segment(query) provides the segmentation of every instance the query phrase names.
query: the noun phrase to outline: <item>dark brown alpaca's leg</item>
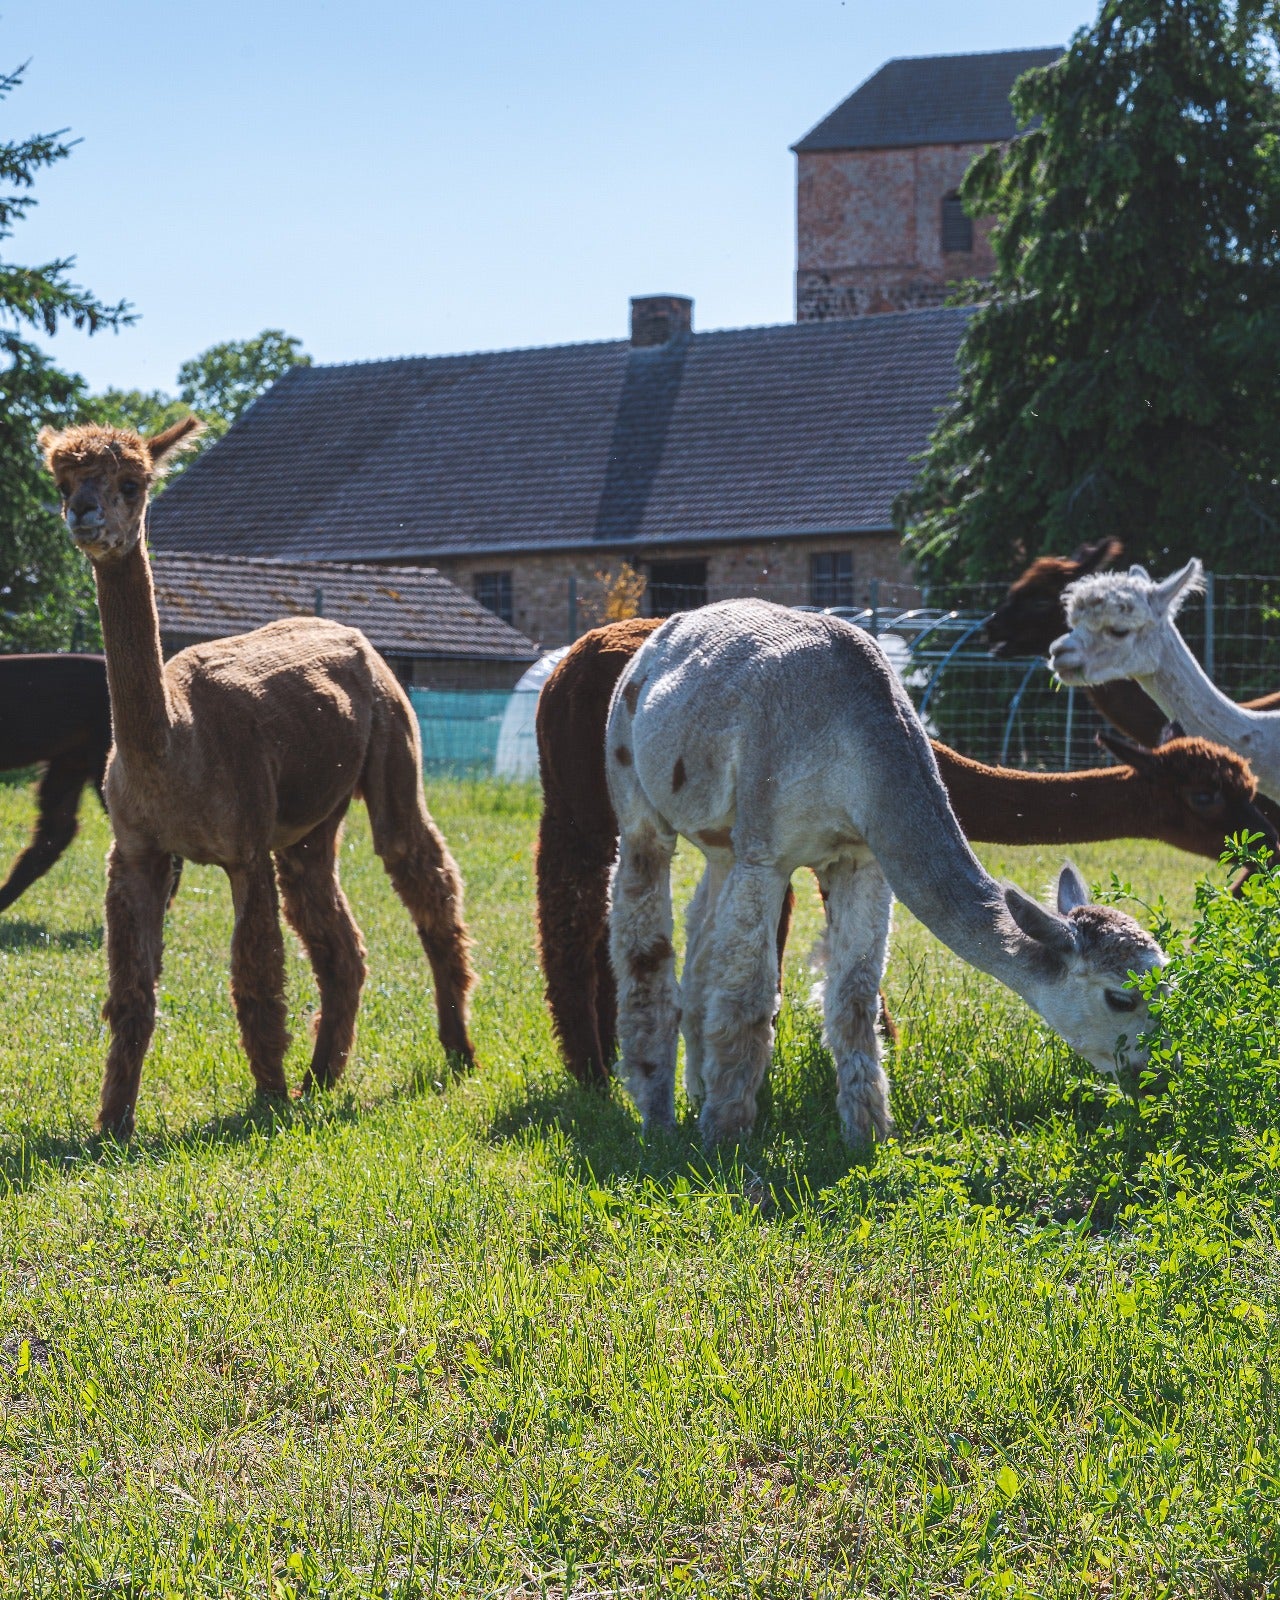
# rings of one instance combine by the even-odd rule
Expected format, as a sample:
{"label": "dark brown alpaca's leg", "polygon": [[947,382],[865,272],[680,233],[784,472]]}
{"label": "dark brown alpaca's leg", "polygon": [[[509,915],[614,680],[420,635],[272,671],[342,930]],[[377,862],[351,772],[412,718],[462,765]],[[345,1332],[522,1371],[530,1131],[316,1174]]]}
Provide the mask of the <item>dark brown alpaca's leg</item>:
{"label": "dark brown alpaca's leg", "polygon": [[26,889],[52,867],[78,832],[77,811],[82,789],[92,776],[83,756],[79,753],[55,758],[45,769],[37,788],[38,814],[31,841],[18,857],[0,891],[0,912],[14,903]]}
{"label": "dark brown alpaca's leg", "polygon": [[339,882],[337,854],[345,805],[300,842],[276,854],[276,867],[285,915],[303,944],[313,968],[320,994],[320,1013],[316,1020],[312,1059],[302,1084],[303,1091],[328,1087],[341,1076],[354,1044],[360,996],[366,973],[365,950],[359,930]]}
{"label": "dark brown alpaca's leg", "polygon": [[124,1139],[133,1131],[141,1067],[154,1030],[157,986],[161,965],[165,902],[170,876],[170,856],[156,852],[125,858],[117,841],[108,854],[105,928],[110,990],[102,1012],[110,1027],[111,1037],[100,1101],[98,1129]]}
{"label": "dark brown alpaca's leg", "polygon": [[468,959],[471,942],[463,918],[463,884],[456,864],[427,810],[422,785],[421,758],[416,722],[397,685],[379,709],[380,727],[376,725],[359,788],[369,814],[375,849],[414,922],[434,976],[439,1038],[454,1067],[474,1067],[475,1055],[467,1030],[469,992],[475,979]]}
{"label": "dark brown alpaca's leg", "polygon": [[536,859],[538,936],[553,1027],[571,1072],[583,1084],[606,1084],[615,1049],[616,991],[608,953],[608,888],[617,836],[602,839],[585,833],[564,816],[555,795],[547,793],[540,825]]}
{"label": "dark brown alpaca's leg", "polygon": [[288,1096],[282,1063],[288,1044],[284,990],[284,952],[271,859],[265,856],[251,866],[228,869],[235,908],[235,920],[231,949],[231,989],[242,1041],[258,1091],[272,1097]]}

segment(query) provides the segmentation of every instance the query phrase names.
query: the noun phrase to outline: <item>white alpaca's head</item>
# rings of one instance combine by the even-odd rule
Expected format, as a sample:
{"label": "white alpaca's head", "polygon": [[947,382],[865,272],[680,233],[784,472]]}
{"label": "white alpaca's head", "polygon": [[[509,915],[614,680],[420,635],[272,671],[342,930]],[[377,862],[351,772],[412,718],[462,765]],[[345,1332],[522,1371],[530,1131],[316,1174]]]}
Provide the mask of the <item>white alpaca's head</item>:
{"label": "white alpaca's head", "polygon": [[1124,987],[1131,973],[1143,974],[1165,966],[1166,958],[1156,941],[1130,916],[1114,908],[1089,903],[1087,886],[1074,866],[1066,864],[1058,877],[1056,914],[1011,885],[1005,887],[1005,903],[1018,928],[1039,947],[1032,955],[1037,970],[1025,993],[1028,1002],[1069,1045],[1100,1071],[1114,1073],[1123,1062],[1139,1068],[1145,1064],[1148,1052],[1137,1042],[1148,1021],[1147,1001],[1136,989]]}
{"label": "white alpaca's head", "polygon": [[1141,565],[1132,566],[1127,574],[1093,574],[1072,584],[1063,593],[1069,631],[1050,646],[1050,665],[1062,683],[1069,685],[1105,683],[1112,680],[1153,677],[1158,669],[1164,637],[1184,601],[1203,587],[1203,567],[1195,557],[1182,568],[1161,582],[1155,582]]}

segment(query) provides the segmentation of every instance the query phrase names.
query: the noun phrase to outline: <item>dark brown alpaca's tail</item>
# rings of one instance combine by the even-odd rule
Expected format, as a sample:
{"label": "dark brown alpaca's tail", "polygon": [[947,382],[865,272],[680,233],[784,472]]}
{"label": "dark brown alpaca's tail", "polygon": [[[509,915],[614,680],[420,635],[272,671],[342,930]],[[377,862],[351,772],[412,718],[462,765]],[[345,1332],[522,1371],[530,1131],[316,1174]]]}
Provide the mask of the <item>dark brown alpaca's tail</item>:
{"label": "dark brown alpaca's tail", "polygon": [[463,920],[463,886],[460,872],[426,806],[423,790],[420,744],[416,715],[388,669],[384,668],[370,745],[359,787],[369,813],[375,848],[398,894],[414,921],[434,977],[440,1041],[454,1066],[472,1067],[476,1061],[468,1030],[468,998],[474,979],[469,957],[471,940]]}
{"label": "dark brown alpaca's tail", "polygon": [[12,905],[27,889],[53,866],[75,837],[78,828],[77,813],[82,790],[88,782],[101,783],[101,772],[84,752],[76,751],[54,758],[45,769],[38,786],[38,815],[30,843],[17,858],[0,890],[0,912]]}

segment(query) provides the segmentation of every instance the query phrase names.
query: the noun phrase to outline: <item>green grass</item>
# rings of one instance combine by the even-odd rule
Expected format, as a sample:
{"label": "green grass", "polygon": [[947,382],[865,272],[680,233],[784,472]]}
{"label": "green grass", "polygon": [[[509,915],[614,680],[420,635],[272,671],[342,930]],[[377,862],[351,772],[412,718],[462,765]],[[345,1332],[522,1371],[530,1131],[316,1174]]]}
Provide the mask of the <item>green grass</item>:
{"label": "green grass", "polygon": [[[1139,1215],[1122,1207],[1126,1101],[1092,1078],[1011,996],[956,961],[899,909],[887,995],[905,1036],[891,1068],[899,1141],[855,1166],[837,1138],[832,1071],[806,998],[816,897],[803,888],[774,1070],[755,1140],[736,1155],[704,1160],[686,1116],[680,1135],[643,1142],[627,1099],[579,1092],[560,1068],[543,1008],[532,934],[533,792],[441,783],[429,797],[464,872],[481,979],[474,1012],[481,1071],[451,1081],[434,1035],[426,971],[410,926],[371,854],[362,813],[347,831],[342,872],[370,951],[359,1048],[340,1091],[279,1113],[254,1105],[226,994],[230,901],[221,873],[189,867],[169,922],[159,1027],[144,1073],[136,1142],[124,1150],[90,1135],[104,1050],[101,886],[107,827],[95,805],[65,860],[0,923],[0,1593],[27,1596],[629,1596],[1260,1595],[1280,1592],[1280,1304],[1274,1207],[1208,1208],[1184,1181]],[[1122,875],[1187,920],[1198,863],[1158,847],[1130,845],[1079,850],[1086,876]],[[291,1082],[300,1078],[314,988],[290,939]],[[992,868],[1038,888],[1060,864],[1052,851],[986,852]],[[15,851],[31,823],[28,793],[0,787],[0,858]],[[687,899],[695,863],[683,855],[679,891]]]}

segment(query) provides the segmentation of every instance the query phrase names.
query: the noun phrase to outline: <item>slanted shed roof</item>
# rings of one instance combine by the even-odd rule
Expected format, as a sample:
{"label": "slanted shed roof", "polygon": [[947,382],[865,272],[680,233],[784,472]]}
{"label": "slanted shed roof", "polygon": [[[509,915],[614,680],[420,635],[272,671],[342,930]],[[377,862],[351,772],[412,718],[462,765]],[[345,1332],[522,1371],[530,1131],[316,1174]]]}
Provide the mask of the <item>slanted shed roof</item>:
{"label": "slanted shed roof", "polygon": [[317,614],[361,629],[383,655],[532,662],[539,654],[532,642],[431,568],[402,568],[319,561],[278,561],[152,551],[152,563],[162,634],[207,640],[244,632],[284,617]]}
{"label": "slanted shed roof", "polygon": [[1025,71],[1050,64],[1062,54],[1060,47],[959,55],[895,59],[887,62],[792,148],[798,153],[958,143],[986,143],[1012,139],[1018,131],[1008,98],[1016,79]]}
{"label": "slanted shed roof", "polygon": [[300,558],[402,560],[593,548],[611,551],[650,544],[776,535],[889,530],[891,501],[912,477],[912,464],[955,384],[955,352],[969,313],[946,308],[846,320],[695,334],[643,349],[624,341],[337,366],[293,368],[159,498],[150,512],[152,545],[166,551]]}

